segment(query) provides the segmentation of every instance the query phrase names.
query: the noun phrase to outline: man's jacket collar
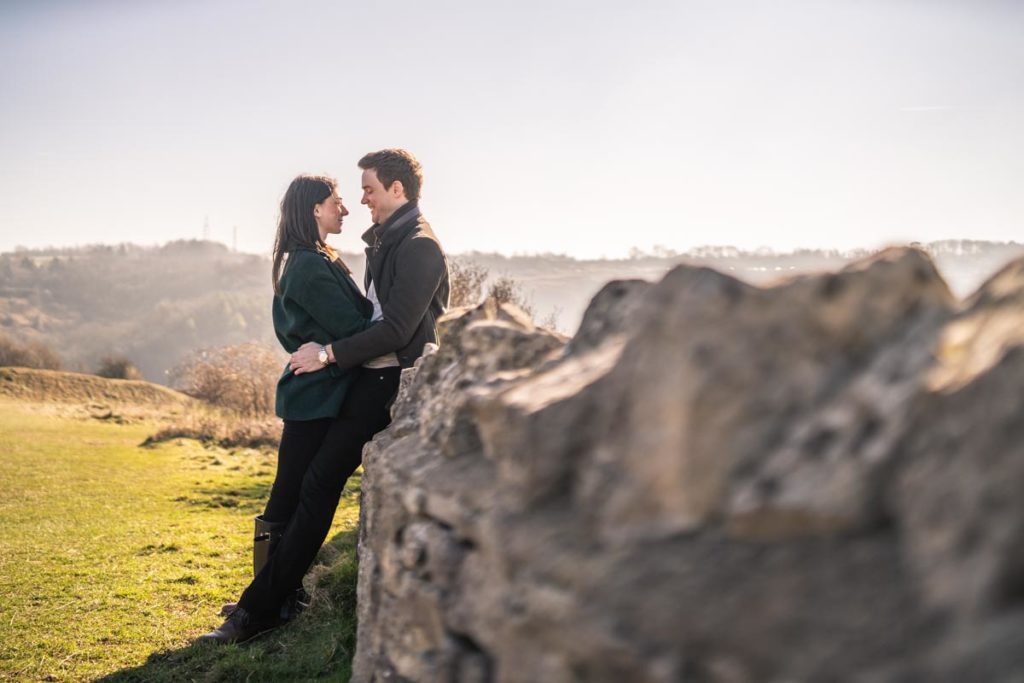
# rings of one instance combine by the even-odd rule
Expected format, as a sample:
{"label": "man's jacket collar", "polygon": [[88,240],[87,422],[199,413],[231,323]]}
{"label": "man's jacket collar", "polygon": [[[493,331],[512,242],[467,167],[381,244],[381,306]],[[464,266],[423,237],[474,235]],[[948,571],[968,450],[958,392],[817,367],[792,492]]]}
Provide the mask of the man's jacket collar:
{"label": "man's jacket collar", "polygon": [[374,224],[362,234],[362,238],[365,243],[372,247],[378,244],[390,232],[395,232],[391,229],[412,222],[419,218],[420,214],[418,206],[415,202],[408,202],[396,210],[383,224]]}

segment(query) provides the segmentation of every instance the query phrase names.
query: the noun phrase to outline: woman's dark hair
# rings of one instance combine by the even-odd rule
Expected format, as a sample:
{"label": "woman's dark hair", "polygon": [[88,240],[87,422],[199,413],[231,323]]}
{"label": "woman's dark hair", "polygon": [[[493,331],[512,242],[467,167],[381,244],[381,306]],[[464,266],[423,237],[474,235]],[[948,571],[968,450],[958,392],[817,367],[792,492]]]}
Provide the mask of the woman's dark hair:
{"label": "woman's dark hair", "polygon": [[272,279],[275,293],[280,294],[280,278],[285,253],[302,247],[318,251],[334,252],[322,241],[314,216],[314,206],[321,203],[333,194],[337,184],[334,178],[318,175],[300,175],[291,182],[281,202],[280,217],[274,244],[273,253]]}

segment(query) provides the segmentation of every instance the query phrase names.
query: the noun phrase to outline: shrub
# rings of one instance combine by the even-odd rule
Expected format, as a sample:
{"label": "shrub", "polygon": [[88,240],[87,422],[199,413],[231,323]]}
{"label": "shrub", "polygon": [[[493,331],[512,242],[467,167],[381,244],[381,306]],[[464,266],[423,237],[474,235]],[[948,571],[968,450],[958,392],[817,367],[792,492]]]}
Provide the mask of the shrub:
{"label": "shrub", "polygon": [[141,445],[145,447],[179,438],[189,438],[227,448],[239,447],[276,449],[280,444],[281,426],[280,419],[265,417],[256,418],[225,414],[189,413],[148,437]]}
{"label": "shrub", "polygon": [[479,304],[482,298],[482,287],[488,276],[488,270],[483,266],[473,261],[458,259],[453,259],[449,264],[449,277],[450,295],[449,302],[451,307],[472,306]]}
{"label": "shrub", "polygon": [[[453,259],[449,264],[450,306],[455,307],[479,304],[483,298],[483,288],[490,275],[487,268],[471,260]],[[493,298],[498,303],[513,303],[532,317],[535,313],[532,304],[523,292],[521,282],[505,275],[494,280],[487,289],[485,298]]]}
{"label": "shrub", "polygon": [[116,379],[137,380],[142,378],[139,369],[128,359],[122,356],[109,356],[100,360],[98,368],[95,374],[101,377]]}
{"label": "shrub", "polygon": [[60,370],[62,366],[62,362],[57,354],[40,342],[30,342],[24,345],[19,344],[5,336],[0,335],[0,366],[12,366],[41,369]]}
{"label": "shrub", "polygon": [[173,384],[186,394],[220,407],[247,416],[273,415],[276,385],[285,361],[276,353],[267,347],[256,343],[245,343],[236,345],[198,351],[173,370],[171,374]]}
{"label": "shrub", "polygon": [[535,313],[532,304],[523,293],[521,283],[514,279],[506,276],[502,276],[492,282],[488,290],[487,298],[493,298],[498,304],[505,303],[510,303],[517,306],[533,318]]}

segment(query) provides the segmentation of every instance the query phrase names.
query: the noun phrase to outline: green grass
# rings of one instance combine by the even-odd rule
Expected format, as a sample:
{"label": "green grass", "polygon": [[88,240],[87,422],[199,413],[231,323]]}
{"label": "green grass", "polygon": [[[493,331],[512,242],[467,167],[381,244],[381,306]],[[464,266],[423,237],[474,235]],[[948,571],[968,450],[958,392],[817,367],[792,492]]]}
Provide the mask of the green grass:
{"label": "green grass", "polygon": [[314,605],[293,623],[245,646],[191,646],[192,638],[218,625],[220,604],[236,598],[251,578],[252,517],[261,511],[273,477],[275,454],[263,451],[222,449],[183,439],[143,449],[138,445],[161,426],[156,417],[122,423],[0,397],[0,680],[223,681],[347,680],[355,636],[355,580],[354,531],[358,517],[358,477],[348,483],[328,542],[306,582],[314,591]]}

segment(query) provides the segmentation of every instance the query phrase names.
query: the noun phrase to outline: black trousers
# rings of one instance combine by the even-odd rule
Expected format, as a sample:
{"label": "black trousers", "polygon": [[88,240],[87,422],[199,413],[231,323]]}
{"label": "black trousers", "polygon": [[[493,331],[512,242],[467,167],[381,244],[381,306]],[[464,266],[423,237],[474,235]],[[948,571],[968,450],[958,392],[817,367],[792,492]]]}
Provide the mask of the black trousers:
{"label": "black trousers", "polygon": [[283,535],[269,561],[242,594],[238,605],[257,617],[270,617],[277,614],[285,599],[297,589],[329,532],[341,493],[348,478],[361,464],[363,446],[390,422],[388,405],[397,390],[401,369],[394,367],[375,370],[360,368],[343,404],[338,418],[304,421],[285,421],[279,453],[277,473],[263,517],[272,522],[287,522]]}

